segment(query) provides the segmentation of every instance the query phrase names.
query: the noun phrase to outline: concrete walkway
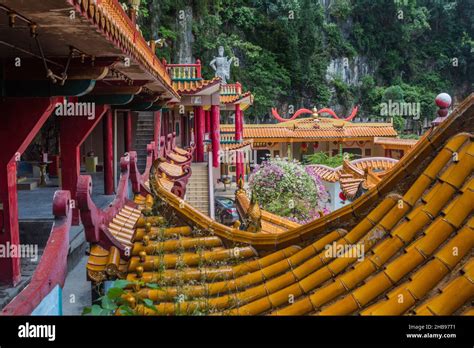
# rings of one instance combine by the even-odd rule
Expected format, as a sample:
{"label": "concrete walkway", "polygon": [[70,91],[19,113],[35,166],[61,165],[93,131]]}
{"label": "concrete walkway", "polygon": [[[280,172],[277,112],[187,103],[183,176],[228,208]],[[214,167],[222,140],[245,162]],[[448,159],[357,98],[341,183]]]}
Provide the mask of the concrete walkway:
{"label": "concrete walkway", "polygon": [[[214,186],[214,195],[217,197],[226,197],[228,198],[235,199],[235,193],[237,189],[237,184],[234,182],[230,183],[232,184],[226,185],[226,188],[223,183],[218,183],[218,184]],[[247,182],[244,182],[244,188],[248,193],[249,188]]]}
{"label": "concrete walkway", "polygon": [[84,307],[91,306],[91,283],[87,281],[86,272],[86,266],[88,257],[84,255],[74,268],[69,272],[63,289],[63,315],[81,315]]}
{"label": "concrete walkway", "polygon": [[[58,179],[51,179],[49,187],[39,187],[30,191],[18,191],[19,220],[51,219],[53,218],[52,211],[52,202],[55,191],[60,190],[58,183]],[[91,175],[93,180],[93,189],[92,196],[95,203],[98,207],[103,208],[107,206],[114,198],[114,195],[104,195],[103,173],[86,173],[84,172],[80,175]]]}

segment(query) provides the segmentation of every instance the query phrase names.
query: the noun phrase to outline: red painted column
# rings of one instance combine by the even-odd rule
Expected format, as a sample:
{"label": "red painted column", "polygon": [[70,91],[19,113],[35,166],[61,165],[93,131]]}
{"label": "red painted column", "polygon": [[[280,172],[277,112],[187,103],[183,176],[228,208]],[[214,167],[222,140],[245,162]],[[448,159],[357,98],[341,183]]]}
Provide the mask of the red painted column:
{"label": "red painted column", "polygon": [[196,162],[204,162],[204,140],[205,122],[204,117],[205,119],[204,111],[202,106],[195,106],[194,109],[195,120],[196,130],[195,129],[196,137],[195,139],[196,143]]}
{"label": "red painted column", "polygon": [[[63,116],[59,118],[60,132],[60,147],[61,169],[61,186],[62,190],[68,190],[71,194],[71,199],[76,200],[77,183],[80,173],[80,147],[99,122],[106,111],[110,107],[103,105],[95,106],[95,119],[88,119],[87,117],[71,116]],[[73,209],[72,225],[79,225],[79,213],[78,209]]]}
{"label": "red painted column", "polygon": [[[4,246],[9,245],[9,250],[20,243],[19,236],[18,213],[17,178],[16,162],[34,138],[55,108],[56,103],[62,102],[63,98],[7,98],[0,101],[1,118],[0,135],[0,203],[2,204],[0,224],[0,244]],[[20,261],[19,257],[0,257],[0,284],[15,285],[21,280]]]}
{"label": "red painted column", "polygon": [[106,113],[104,118],[103,127],[103,140],[104,162],[104,191],[105,195],[112,195],[114,192],[113,164],[113,118],[112,111],[110,108]]}
{"label": "red painted column", "polygon": [[125,113],[124,117],[125,143],[125,152],[128,152],[132,150],[132,111],[130,110]]}
{"label": "red painted column", "polygon": [[186,137],[186,133],[185,129],[186,121],[185,117],[183,114],[179,114],[180,126],[180,133],[179,135],[181,139],[180,147],[184,148],[186,145],[187,140]]}
{"label": "red painted column", "polygon": [[220,163],[219,162],[220,138],[220,110],[218,105],[212,105],[210,113],[211,113],[210,118],[210,126],[212,149],[213,163],[213,167],[219,167]]}
{"label": "red painted column", "polygon": [[210,133],[211,129],[210,124],[211,112],[212,111],[209,110],[205,111],[205,133]]}
{"label": "red painted column", "polygon": [[242,139],[242,114],[240,106],[240,104],[235,104],[235,140],[237,141],[241,141]]}
{"label": "red painted column", "polygon": [[161,130],[161,110],[159,111],[154,112],[154,138],[155,144],[158,144],[159,142],[159,138]]}
{"label": "red painted column", "polygon": [[236,176],[236,182],[237,184],[239,180],[242,175],[241,158],[240,154],[241,155],[239,150],[236,150],[235,154],[235,158]]}
{"label": "red painted column", "polygon": [[163,115],[163,135],[166,136],[169,132],[169,113],[167,110]]}
{"label": "red painted column", "polygon": [[[242,179],[244,183],[245,179],[245,168],[244,153],[243,150],[240,154],[240,164],[241,168],[240,171],[242,175]],[[240,140],[243,141],[243,136],[244,116],[244,111],[240,109],[240,119],[239,123],[240,127],[239,134],[240,132]]]}
{"label": "red painted column", "polygon": [[[19,235],[18,210],[17,181],[17,174],[16,161],[12,160],[5,163],[4,158],[2,158],[0,172],[0,200],[3,205],[3,210],[0,211],[3,215],[3,224],[2,229],[4,232],[0,234],[0,244],[14,246],[20,244]],[[0,260],[0,284],[16,285],[21,280],[20,267],[20,258],[8,257],[2,257]]]}
{"label": "red painted column", "polygon": [[[240,107],[240,104],[236,104],[235,107],[235,140],[240,142],[243,141],[243,112]],[[236,155],[236,165],[237,181],[242,175],[242,180],[244,180],[244,171],[243,154],[239,150]]]}

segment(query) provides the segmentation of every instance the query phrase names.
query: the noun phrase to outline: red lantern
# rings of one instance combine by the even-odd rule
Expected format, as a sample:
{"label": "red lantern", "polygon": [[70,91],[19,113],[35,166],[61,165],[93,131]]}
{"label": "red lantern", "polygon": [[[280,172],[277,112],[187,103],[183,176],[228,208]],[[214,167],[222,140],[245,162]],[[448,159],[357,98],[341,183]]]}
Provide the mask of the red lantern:
{"label": "red lantern", "polygon": [[319,147],[319,143],[317,142],[316,141],[313,145],[313,149],[317,149]]}
{"label": "red lantern", "polygon": [[301,151],[302,153],[306,153],[308,149],[308,146],[306,142],[303,142],[301,145]]}
{"label": "red lantern", "polygon": [[341,192],[339,193],[339,197],[342,201],[346,201],[347,198],[346,197],[343,192]]}

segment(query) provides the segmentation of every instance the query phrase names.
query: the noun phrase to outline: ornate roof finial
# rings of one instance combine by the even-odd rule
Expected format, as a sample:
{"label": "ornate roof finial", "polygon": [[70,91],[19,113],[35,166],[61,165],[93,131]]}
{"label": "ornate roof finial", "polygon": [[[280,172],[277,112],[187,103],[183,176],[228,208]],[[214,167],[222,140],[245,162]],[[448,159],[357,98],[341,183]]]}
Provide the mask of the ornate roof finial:
{"label": "ornate roof finial", "polygon": [[244,183],[242,175],[240,175],[239,179],[237,181],[237,186],[236,195],[242,193],[246,194],[246,191],[244,187]]}
{"label": "ornate roof finial", "polygon": [[431,125],[436,126],[442,123],[446,118],[448,114],[449,110],[448,110],[451,105],[452,101],[452,99],[450,95],[446,93],[440,93],[435,99],[435,103],[439,108],[438,113],[437,111],[438,117],[434,120],[433,120]]}
{"label": "ornate roof finial", "polygon": [[262,227],[261,221],[262,215],[258,202],[255,195],[252,192],[251,197],[250,204],[247,213],[246,221],[247,223],[247,231],[252,232],[256,233],[261,231]]}

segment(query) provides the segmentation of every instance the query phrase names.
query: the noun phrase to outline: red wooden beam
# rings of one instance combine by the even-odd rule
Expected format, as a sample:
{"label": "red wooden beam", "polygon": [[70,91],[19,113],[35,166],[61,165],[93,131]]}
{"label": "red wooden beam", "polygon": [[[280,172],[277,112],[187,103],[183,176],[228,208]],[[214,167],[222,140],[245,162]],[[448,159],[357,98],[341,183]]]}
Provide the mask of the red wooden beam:
{"label": "red wooden beam", "polygon": [[49,238],[39,264],[34,273],[30,282],[2,311],[2,315],[30,315],[46,296],[58,285],[63,288],[67,273],[67,259],[69,248],[69,236],[72,219],[72,214],[70,202],[71,197],[69,191],[56,191],[53,200],[53,214],[55,218]]}
{"label": "red wooden beam", "polygon": [[[110,107],[105,105],[95,105],[95,116],[93,120],[87,117],[77,116],[60,116],[60,147],[61,167],[62,189],[70,191],[72,199],[76,200],[76,191],[78,178],[80,174],[80,147],[96,126],[100,121],[107,110],[110,110]],[[79,211],[74,207],[72,225],[79,225]]]}
{"label": "red wooden beam", "polygon": [[[5,245],[9,244],[14,246],[19,244],[18,207],[16,162],[46,121],[58,103],[62,102],[63,97],[53,98],[6,98],[0,102],[1,117],[0,138],[0,202],[3,206],[3,233],[0,233],[0,244]],[[0,258],[0,283],[14,285],[20,281],[20,258]]]}
{"label": "red wooden beam", "polygon": [[105,195],[112,195],[114,192],[113,162],[113,123],[112,110],[108,109],[104,118],[103,127],[103,140],[104,162],[104,191]]}

